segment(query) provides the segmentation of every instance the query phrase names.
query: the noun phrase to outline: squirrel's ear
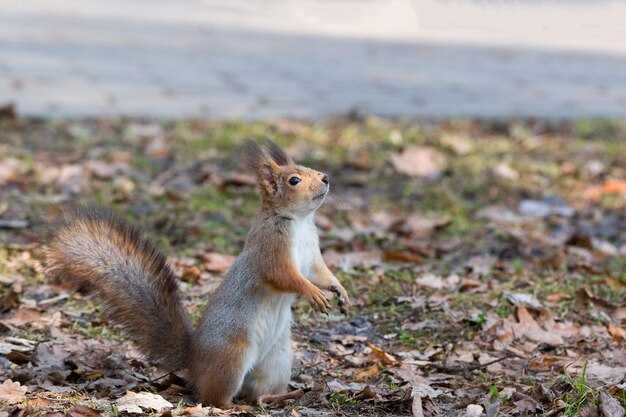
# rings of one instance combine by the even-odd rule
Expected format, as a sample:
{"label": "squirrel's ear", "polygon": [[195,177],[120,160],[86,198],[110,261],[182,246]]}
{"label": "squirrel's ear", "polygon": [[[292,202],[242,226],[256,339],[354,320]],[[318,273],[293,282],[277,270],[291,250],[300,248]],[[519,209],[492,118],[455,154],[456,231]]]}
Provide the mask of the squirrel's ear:
{"label": "squirrel's ear", "polygon": [[248,164],[253,170],[257,171],[259,167],[262,162],[266,157],[265,153],[261,147],[257,143],[250,139],[244,139],[243,147],[246,158]]}
{"label": "squirrel's ear", "polygon": [[268,194],[272,195],[278,191],[278,175],[281,167],[268,155],[268,153],[255,142],[247,138],[244,143],[245,151],[249,166],[255,171],[260,185]]}
{"label": "squirrel's ear", "polygon": [[258,174],[260,181],[260,185],[270,194],[275,194],[278,190],[278,180],[280,167],[272,160],[268,158],[268,160],[261,165]]}
{"label": "squirrel's ear", "polygon": [[294,163],[292,159],[277,145],[271,140],[267,139],[265,143],[271,157],[278,165],[283,166],[289,165]]}

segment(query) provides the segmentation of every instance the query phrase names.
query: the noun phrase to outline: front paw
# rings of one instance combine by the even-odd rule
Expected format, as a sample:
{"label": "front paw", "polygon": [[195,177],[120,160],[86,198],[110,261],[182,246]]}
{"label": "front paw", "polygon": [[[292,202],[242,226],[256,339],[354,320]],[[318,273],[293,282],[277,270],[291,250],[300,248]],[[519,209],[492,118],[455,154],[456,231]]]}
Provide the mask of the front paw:
{"label": "front paw", "polygon": [[329,290],[336,294],[338,298],[338,305],[340,309],[341,313],[347,316],[347,311],[350,304],[350,300],[346,290],[338,281],[334,282],[329,288]]}
{"label": "front paw", "polygon": [[310,284],[306,297],[309,302],[313,307],[317,307],[321,312],[327,314],[331,307],[329,302],[325,295],[319,288],[312,284]]}

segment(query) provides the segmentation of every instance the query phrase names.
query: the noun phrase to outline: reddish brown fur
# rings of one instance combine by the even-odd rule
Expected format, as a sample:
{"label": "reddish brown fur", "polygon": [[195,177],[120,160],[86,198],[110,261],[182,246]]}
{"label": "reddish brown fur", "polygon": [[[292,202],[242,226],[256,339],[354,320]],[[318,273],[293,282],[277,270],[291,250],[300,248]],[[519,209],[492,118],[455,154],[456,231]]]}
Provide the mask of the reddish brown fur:
{"label": "reddish brown fur", "polygon": [[54,227],[52,243],[46,254],[48,274],[54,278],[76,281],[91,286],[100,295],[114,321],[121,325],[145,352],[150,357],[172,369],[185,367],[192,329],[190,321],[177,295],[177,281],[167,265],[165,256],[156,249],[153,244],[142,238],[140,232],[120,218],[103,209],[74,207],[66,215],[64,221]]}
{"label": "reddish brown fur", "polygon": [[239,372],[245,360],[245,355],[250,343],[245,332],[236,332],[223,347],[208,349],[202,352],[195,352],[192,360],[195,364],[190,370],[190,376],[199,395],[203,402],[219,407],[229,406],[232,399],[237,393],[244,376]]}
{"label": "reddish brown fur", "polygon": [[248,239],[252,244],[252,255],[254,259],[253,263],[258,266],[256,271],[265,284],[277,291],[285,293],[291,293],[304,296],[310,303],[325,313],[330,307],[328,301],[322,291],[303,276],[297,269],[293,263],[290,252],[290,238],[288,230],[288,219],[274,216],[265,212],[258,221],[259,222],[250,232]]}
{"label": "reddish brown fur", "polygon": [[[159,361],[171,369],[188,368],[191,381],[203,402],[219,406],[227,405],[237,393],[245,376],[244,367],[251,342],[243,328],[226,329],[231,335],[221,340],[211,334],[213,327],[200,327],[194,332],[177,294],[177,283],[162,254],[149,242],[141,238],[140,231],[107,211],[96,209],[74,209],[53,231],[54,237],[47,253],[48,273],[53,276],[89,284],[103,299],[114,320],[122,325],[148,356]],[[302,213],[312,213],[321,202],[328,188],[324,174],[295,164],[280,148],[270,142],[263,148],[250,141],[246,145],[247,155],[261,188],[262,212],[250,231],[246,244],[247,256],[246,275],[262,284],[247,297],[266,297],[273,293],[291,293],[301,295],[325,312],[331,307],[319,287],[334,290],[347,300],[345,290],[324,264],[318,246],[310,249],[319,252],[314,264],[314,283],[303,277],[294,263],[291,253],[290,222]],[[233,299],[229,297],[220,299],[214,298],[207,311],[222,305],[216,301]],[[291,176],[298,176],[301,180],[297,187],[288,183]],[[221,307],[216,311],[234,317],[231,311]]]}

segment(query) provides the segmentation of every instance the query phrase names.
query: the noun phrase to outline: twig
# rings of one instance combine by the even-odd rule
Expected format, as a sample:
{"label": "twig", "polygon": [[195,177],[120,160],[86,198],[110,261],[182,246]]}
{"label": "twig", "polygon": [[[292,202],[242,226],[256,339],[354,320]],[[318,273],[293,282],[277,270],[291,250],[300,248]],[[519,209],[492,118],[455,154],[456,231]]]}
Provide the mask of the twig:
{"label": "twig", "polygon": [[471,372],[475,370],[481,369],[493,364],[512,358],[517,356],[511,354],[488,362],[483,364],[471,364],[460,366],[452,366],[435,364],[431,364],[432,367],[440,371],[451,373],[466,373]]}
{"label": "twig", "polygon": [[271,406],[276,405],[284,401],[291,399],[296,400],[300,398],[304,395],[304,392],[301,388],[296,390],[292,391],[285,394],[275,395],[263,395],[258,398],[258,402],[260,406]]}

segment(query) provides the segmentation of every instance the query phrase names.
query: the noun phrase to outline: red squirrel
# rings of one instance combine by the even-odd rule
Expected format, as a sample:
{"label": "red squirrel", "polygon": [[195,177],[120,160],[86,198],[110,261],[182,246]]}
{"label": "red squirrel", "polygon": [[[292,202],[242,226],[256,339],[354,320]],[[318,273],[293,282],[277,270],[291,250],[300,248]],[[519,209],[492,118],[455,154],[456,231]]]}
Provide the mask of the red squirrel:
{"label": "red squirrel", "polygon": [[329,191],[329,177],[325,174],[297,164],[270,140],[263,147],[249,140],[244,144],[248,162],[255,174],[260,187],[262,208],[248,235],[242,251],[209,301],[197,327],[194,329],[177,293],[177,281],[164,256],[152,243],[141,236],[140,230],[108,211],[100,208],[76,208],[53,229],[53,238],[46,254],[48,275],[55,278],[89,284],[102,299],[113,321],[120,324],[146,355],[170,370],[186,370],[189,381],[201,402],[219,407],[230,405],[235,396],[254,401],[263,396],[284,394],[288,387],[292,364],[291,307],[296,295],[301,295],[322,312],[328,312],[330,304],[322,289],[337,294],[340,310],[345,313],[350,301],[346,290],[325,264],[320,251],[314,215]]}

